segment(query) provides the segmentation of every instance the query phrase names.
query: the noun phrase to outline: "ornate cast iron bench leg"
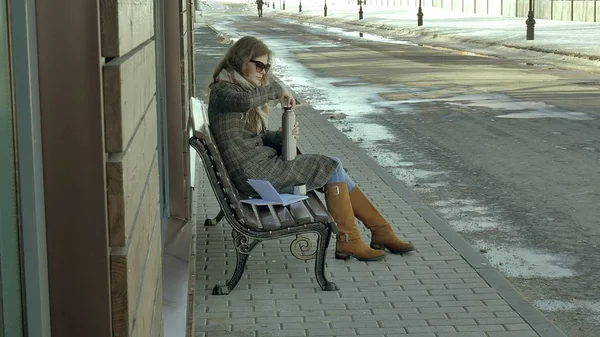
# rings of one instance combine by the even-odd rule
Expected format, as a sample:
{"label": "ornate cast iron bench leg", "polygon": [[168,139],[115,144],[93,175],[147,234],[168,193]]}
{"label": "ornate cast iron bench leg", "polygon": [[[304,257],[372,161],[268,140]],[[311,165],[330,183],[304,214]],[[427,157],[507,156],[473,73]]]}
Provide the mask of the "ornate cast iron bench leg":
{"label": "ornate cast iron bench leg", "polygon": [[246,263],[250,253],[252,250],[261,240],[249,239],[248,237],[233,230],[232,235],[236,251],[236,266],[232,276],[224,286],[220,285],[215,285],[212,294],[215,295],[227,295],[235,288],[244,272]]}
{"label": "ornate cast iron bench leg", "polygon": [[325,275],[325,260],[327,248],[329,244],[329,239],[331,236],[331,229],[327,226],[324,225],[317,230],[317,237],[318,235],[316,249],[312,250],[313,245],[311,240],[301,234],[297,235],[290,245],[290,250],[293,256],[301,260],[306,260],[315,259],[315,276],[318,283],[322,290],[329,291],[334,291],[339,290],[338,286],[334,283],[328,280]]}
{"label": "ornate cast iron bench leg", "polygon": [[221,209],[217,215],[216,214],[215,218],[207,218],[205,221],[204,225],[207,226],[214,226],[218,224],[223,218],[224,217],[224,213],[222,209]]}
{"label": "ornate cast iron bench leg", "polygon": [[334,283],[328,280],[325,274],[325,262],[326,254],[332,232],[330,227],[324,226],[320,231],[319,229],[315,265],[315,276],[318,283],[322,290],[327,291],[334,291],[339,290],[338,286]]}

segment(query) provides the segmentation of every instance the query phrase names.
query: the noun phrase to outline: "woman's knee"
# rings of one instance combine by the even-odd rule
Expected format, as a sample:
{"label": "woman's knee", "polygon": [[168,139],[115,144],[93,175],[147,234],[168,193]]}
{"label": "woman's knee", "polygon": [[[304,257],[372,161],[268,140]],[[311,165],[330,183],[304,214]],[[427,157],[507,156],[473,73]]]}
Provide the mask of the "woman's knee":
{"label": "woman's knee", "polygon": [[343,169],[343,164],[341,160],[342,159],[338,159],[340,158],[330,156],[330,158],[336,161],[338,166],[338,169]]}
{"label": "woman's knee", "polygon": [[337,162],[337,165],[329,180],[329,182],[340,182],[345,181],[347,180],[347,176],[342,164],[341,160],[339,158],[331,157],[333,159]]}

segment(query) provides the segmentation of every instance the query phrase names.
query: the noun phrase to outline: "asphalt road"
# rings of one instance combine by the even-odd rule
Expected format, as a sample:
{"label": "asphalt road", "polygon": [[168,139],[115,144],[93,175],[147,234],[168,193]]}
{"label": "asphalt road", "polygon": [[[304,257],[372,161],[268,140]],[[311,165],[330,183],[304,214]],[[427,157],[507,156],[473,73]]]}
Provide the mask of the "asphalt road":
{"label": "asphalt road", "polygon": [[559,64],[538,64],[496,54],[492,57],[419,46],[419,40],[389,41],[364,33],[362,38],[358,32],[297,23],[287,19],[269,17],[268,10],[261,20],[241,6],[205,12],[205,20],[228,36],[256,35],[272,46],[276,54],[275,73],[295,91],[299,99],[335,117],[331,121],[375,158],[487,257],[531,301],[535,304],[569,336],[600,336],[600,127],[600,77],[598,73],[561,69]]}

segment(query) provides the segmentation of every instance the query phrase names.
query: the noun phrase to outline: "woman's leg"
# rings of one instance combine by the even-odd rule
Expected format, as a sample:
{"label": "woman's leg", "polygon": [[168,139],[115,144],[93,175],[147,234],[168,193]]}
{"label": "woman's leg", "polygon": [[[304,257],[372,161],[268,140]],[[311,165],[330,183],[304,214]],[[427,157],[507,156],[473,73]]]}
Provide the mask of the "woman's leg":
{"label": "woman's leg", "polygon": [[336,238],[336,248],[335,257],[338,259],[347,259],[352,256],[361,261],[372,261],[381,259],[385,255],[382,250],[373,249],[368,246],[362,241],[360,232],[357,227],[354,214],[350,200],[349,193],[350,186],[355,189],[355,184],[346,174],[339,159],[335,158],[338,163],[338,167],[325,186],[325,198],[327,207],[330,213],[338,225],[339,232]]}
{"label": "woman's leg", "polygon": [[352,180],[347,174],[345,170],[343,169],[343,165],[340,159],[335,157],[329,157],[335,160],[338,164],[336,170],[330,178],[327,183],[334,183],[345,182],[348,188],[348,191],[352,191],[356,185],[355,184]]}
{"label": "woman's leg", "polygon": [[343,168],[340,158],[331,157],[339,163],[335,172],[327,183],[334,183],[345,182],[347,187],[353,212],[355,217],[362,221],[372,234],[371,243],[371,248],[382,249],[386,248],[393,253],[399,254],[415,250],[412,244],[399,239],[395,234],[390,224],[355,184]]}
{"label": "woman's leg", "polygon": [[361,220],[363,223],[372,233],[370,247],[377,249],[383,249],[387,248],[391,253],[400,254],[409,252],[414,250],[414,246],[410,243],[402,240],[397,237],[388,221],[383,216],[357,186],[349,194],[354,213],[357,219]]}

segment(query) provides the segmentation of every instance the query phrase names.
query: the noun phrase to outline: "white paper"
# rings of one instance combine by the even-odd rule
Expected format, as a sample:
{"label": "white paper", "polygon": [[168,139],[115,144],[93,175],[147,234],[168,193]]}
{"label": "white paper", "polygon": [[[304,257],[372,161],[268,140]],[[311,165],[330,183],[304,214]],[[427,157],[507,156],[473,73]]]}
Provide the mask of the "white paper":
{"label": "white paper", "polygon": [[308,198],[308,196],[291,194],[287,193],[279,194],[273,186],[269,181],[263,180],[249,179],[248,182],[256,191],[261,197],[261,199],[256,198],[254,199],[246,199],[240,201],[248,204],[261,205],[281,205],[285,206]]}

